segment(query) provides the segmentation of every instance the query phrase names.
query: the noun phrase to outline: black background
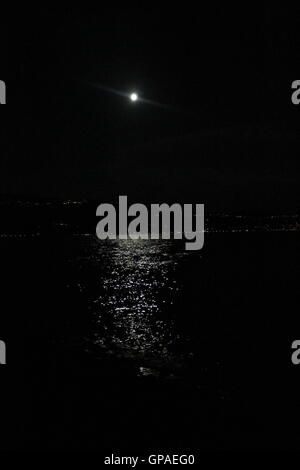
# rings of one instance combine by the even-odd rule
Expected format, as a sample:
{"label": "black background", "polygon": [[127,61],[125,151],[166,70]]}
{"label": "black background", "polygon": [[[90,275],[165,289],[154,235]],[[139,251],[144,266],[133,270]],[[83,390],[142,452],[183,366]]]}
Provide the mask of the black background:
{"label": "black background", "polygon": [[[174,200],[180,198],[206,201],[210,210],[240,211],[251,210],[279,211],[294,210],[299,206],[297,186],[299,172],[298,155],[298,108],[291,105],[291,83],[297,78],[299,14],[295,11],[262,3],[259,8],[227,6],[191,8],[153,6],[149,7],[92,7],[48,7],[22,8],[12,22],[9,31],[10,67],[7,73],[9,109],[7,119],[12,121],[8,147],[3,156],[1,168],[1,185],[3,194],[80,199],[112,198],[122,192],[138,199]],[[97,88],[97,84],[126,93],[136,90],[145,99],[171,106],[174,110],[141,102],[134,106],[124,97]]]}
{"label": "black background", "polygon": [[[299,210],[299,108],[291,104],[291,83],[299,77],[299,10],[262,3],[259,7],[197,6],[164,7],[160,5],[148,7],[20,7],[3,17],[0,78],[7,83],[7,106],[1,108],[1,199],[87,199],[99,203],[115,199],[120,193],[140,202],[205,202],[208,212],[289,213]],[[1,250],[2,269],[0,338],[7,339],[9,365],[1,370],[1,415],[5,423],[2,443],[5,448],[14,449],[51,447],[51,433],[46,425],[52,414],[62,412],[62,408],[45,408],[45,396],[51,395],[52,371],[51,350],[47,349],[48,334],[54,334],[59,313],[55,311],[56,299],[68,303],[57,285],[50,282],[57,273],[52,263],[53,245],[35,247],[32,252]],[[248,289],[258,289],[263,299],[263,309],[276,308],[260,324],[258,311],[255,327],[240,323],[250,339],[259,333],[259,339],[253,348],[253,360],[258,369],[252,369],[250,352],[247,365],[253,381],[254,405],[258,400],[258,413],[263,412],[259,391],[269,405],[266,419],[270,419],[268,431],[253,447],[298,447],[298,371],[290,365],[290,345],[297,335],[297,320],[282,322],[287,307],[296,311],[298,267],[296,253],[289,247],[287,257],[280,250],[287,241],[263,239],[258,252],[253,250],[253,263],[249,269],[257,279]],[[260,266],[265,266],[265,254],[273,251],[279,257],[274,260],[274,272],[289,269],[284,282],[268,283],[269,271],[261,273]],[[127,93],[134,89],[144,98],[163,106],[139,102],[134,105],[126,98],[97,88],[97,84]],[[274,420],[283,433],[275,439],[271,429]],[[244,447],[236,435],[227,447]],[[282,293],[278,301],[273,295],[270,307],[267,299],[273,290]],[[179,422],[183,434],[189,429],[189,420]],[[191,274],[189,294],[195,292],[197,285]],[[239,346],[230,350],[231,356],[240,357]],[[153,437],[160,426],[154,426],[146,431]],[[97,447],[97,443],[86,440],[82,447]],[[124,403],[131,392],[122,390]],[[58,371],[55,380],[59,383],[63,371]],[[110,396],[107,388],[102,396]],[[251,437],[246,446],[252,447]],[[103,440],[108,446],[109,436]],[[265,387],[270,378],[270,389]],[[282,395],[282,402],[275,401]]]}

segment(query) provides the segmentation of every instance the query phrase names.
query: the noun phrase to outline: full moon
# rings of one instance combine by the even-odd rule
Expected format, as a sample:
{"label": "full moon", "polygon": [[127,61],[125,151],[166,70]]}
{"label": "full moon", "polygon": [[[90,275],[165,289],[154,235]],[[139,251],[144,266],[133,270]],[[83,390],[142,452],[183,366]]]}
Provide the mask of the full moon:
{"label": "full moon", "polygon": [[138,99],[138,95],[136,93],[132,93],[130,96],[130,100],[133,102],[136,102]]}

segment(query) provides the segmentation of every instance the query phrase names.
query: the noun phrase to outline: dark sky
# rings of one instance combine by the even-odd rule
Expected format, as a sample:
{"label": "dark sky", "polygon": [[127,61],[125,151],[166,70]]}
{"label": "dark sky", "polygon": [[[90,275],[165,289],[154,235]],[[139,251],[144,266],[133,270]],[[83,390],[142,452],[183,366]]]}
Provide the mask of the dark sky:
{"label": "dark sky", "polygon": [[[24,8],[10,26],[10,69],[5,78],[8,88],[7,122],[10,128],[7,145],[1,160],[1,186],[3,194],[11,194],[78,199],[82,198],[111,199],[123,193],[141,201],[192,200],[209,204],[211,209],[240,210],[244,208],[279,210],[299,207],[298,193],[299,169],[298,159],[300,110],[290,104],[291,82],[299,77],[299,12],[262,5],[253,10],[243,6],[229,10],[227,6],[206,8],[125,7],[120,8],[48,7]],[[125,97],[106,92],[91,83],[126,92],[136,89],[143,98],[177,108],[173,110],[140,102],[133,105]]]}

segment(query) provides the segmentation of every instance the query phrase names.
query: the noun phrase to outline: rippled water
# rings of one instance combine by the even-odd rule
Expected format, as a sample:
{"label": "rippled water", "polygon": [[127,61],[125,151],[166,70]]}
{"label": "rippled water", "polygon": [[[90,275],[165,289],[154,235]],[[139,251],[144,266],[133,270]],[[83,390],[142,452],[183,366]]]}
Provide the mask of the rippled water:
{"label": "rippled water", "polygon": [[[178,284],[174,276],[174,258],[170,259],[168,252],[168,244],[160,243],[122,240],[117,242],[111,251],[111,259],[106,274],[103,287],[105,293],[96,302],[99,307],[99,318],[97,323],[102,325],[103,319],[101,311],[105,310],[108,321],[112,326],[112,341],[116,344],[141,351],[153,350],[163,350],[172,335],[172,318],[166,319],[162,311],[174,302],[175,293],[179,290]],[[99,338],[100,342],[105,340]],[[105,329],[109,329],[108,324]]]}
{"label": "rippled water", "polygon": [[174,313],[172,308],[182,288],[180,281],[176,273],[182,259],[191,255],[183,251],[183,245],[165,240],[120,240],[105,242],[99,241],[92,237],[84,237],[82,241],[85,251],[78,257],[69,261],[79,274],[84,272],[77,281],[78,287],[86,293],[94,319],[94,330],[91,334],[90,340],[96,345],[119,349],[132,353],[165,356],[169,354],[168,348],[178,337],[174,327]]}
{"label": "rippled water", "polygon": [[[13,337],[16,323],[21,336],[20,358],[29,343],[32,350],[32,382],[36,391],[42,390],[40,376],[48,374],[44,408],[48,410],[53,433],[59,431],[62,441],[74,434],[89,442],[91,437],[99,444],[98,429],[105,430],[109,440],[119,432],[117,443],[122,443],[128,433],[124,423],[133,422],[136,430],[135,440],[150,425],[150,434],[170,435],[170,449],[178,437],[178,428],[184,441],[197,447],[203,436],[215,444],[214,431],[220,432],[221,439],[240,435],[241,425],[248,431],[255,432],[271,419],[277,420],[278,406],[284,395],[286,403],[297,404],[296,389],[287,376],[291,341],[299,329],[298,306],[299,225],[283,230],[239,230],[230,228],[206,234],[204,249],[198,252],[186,252],[182,241],[150,240],[132,240],[100,241],[93,235],[58,230],[32,237],[31,233],[1,236],[1,261],[12,286],[1,293],[6,296]],[[190,429],[200,428],[199,434],[186,433]],[[30,393],[38,404],[41,398]],[[38,407],[37,416],[45,417]],[[66,412],[69,425],[63,422]],[[274,429],[271,420],[267,430]],[[39,421],[34,429],[41,430]],[[22,344],[25,331],[26,345]],[[290,397],[294,389],[295,399]]]}

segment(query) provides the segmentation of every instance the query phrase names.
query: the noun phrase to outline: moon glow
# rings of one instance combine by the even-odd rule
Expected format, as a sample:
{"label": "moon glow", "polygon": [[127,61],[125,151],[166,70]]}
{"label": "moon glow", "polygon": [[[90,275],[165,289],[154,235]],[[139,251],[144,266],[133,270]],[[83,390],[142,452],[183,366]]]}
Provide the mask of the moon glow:
{"label": "moon glow", "polygon": [[130,98],[130,99],[132,102],[136,102],[138,99],[138,95],[135,93],[131,93]]}

